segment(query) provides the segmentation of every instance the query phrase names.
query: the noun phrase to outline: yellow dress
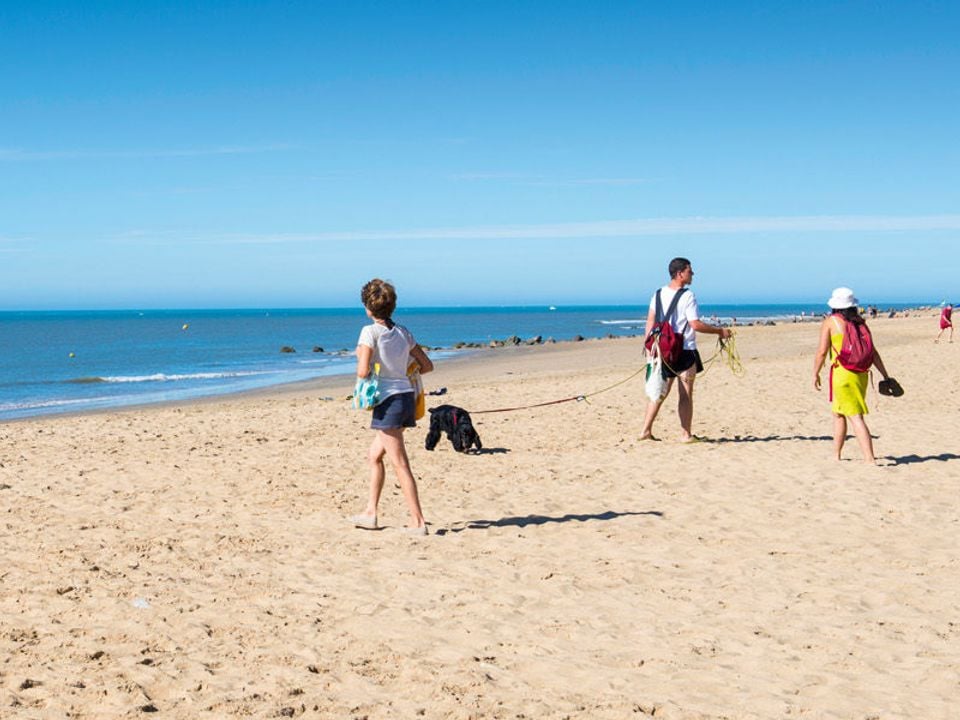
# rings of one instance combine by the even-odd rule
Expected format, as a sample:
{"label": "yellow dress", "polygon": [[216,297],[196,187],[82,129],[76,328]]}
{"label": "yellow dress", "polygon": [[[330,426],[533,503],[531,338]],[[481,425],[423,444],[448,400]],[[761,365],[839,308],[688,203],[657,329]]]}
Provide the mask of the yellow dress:
{"label": "yellow dress", "polygon": [[868,383],[868,372],[860,373],[849,371],[834,360],[842,347],[843,332],[831,333],[832,357],[835,364],[832,369],[831,377],[832,389],[832,402],[831,409],[833,413],[846,416],[865,415],[869,412],[866,403],[866,395]]}

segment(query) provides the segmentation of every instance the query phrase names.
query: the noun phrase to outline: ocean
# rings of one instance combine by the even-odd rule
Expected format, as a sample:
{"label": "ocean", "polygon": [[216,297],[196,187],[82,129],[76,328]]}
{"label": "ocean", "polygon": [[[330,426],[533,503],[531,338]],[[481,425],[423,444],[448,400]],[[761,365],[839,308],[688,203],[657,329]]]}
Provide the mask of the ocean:
{"label": "ocean", "polygon": [[[353,353],[361,326],[368,322],[362,308],[350,309],[285,309],[25,312],[0,312],[0,421],[42,415],[172,401],[233,393],[338,374],[352,374],[354,367]],[[564,341],[579,335],[586,338],[642,335],[646,312],[641,306],[584,306],[576,307],[485,307],[400,309],[395,319],[409,328],[420,343],[434,349],[430,354],[436,361],[465,350],[453,349],[459,343],[486,343],[516,335],[523,339],[539,336]],[[724,322],[791,321],[802,314],[823,313],[823,304],[797,305],[700,305],[705,320],[715,316]],[[906,304],[881,304],[880,308],[904,308]],[[296,352],[280,352],[286,346]]]}

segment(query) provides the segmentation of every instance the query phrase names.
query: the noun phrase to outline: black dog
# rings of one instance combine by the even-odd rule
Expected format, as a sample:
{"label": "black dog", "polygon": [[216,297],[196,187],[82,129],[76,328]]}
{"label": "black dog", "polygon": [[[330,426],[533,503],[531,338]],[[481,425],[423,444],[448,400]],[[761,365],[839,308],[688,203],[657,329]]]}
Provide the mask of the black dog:
{"label": "black dog", "polygon": [[435,408],[430,408],[431,417],[429,431],[426,438],[425,448],[430,451],[434,450],[440,438],[441,432],[445,433],[457,452],[467,452],[474,444],[478,452],[482,447],[480,438],[473,426],[469,413],[462,408],[450,405],[442,405]]}

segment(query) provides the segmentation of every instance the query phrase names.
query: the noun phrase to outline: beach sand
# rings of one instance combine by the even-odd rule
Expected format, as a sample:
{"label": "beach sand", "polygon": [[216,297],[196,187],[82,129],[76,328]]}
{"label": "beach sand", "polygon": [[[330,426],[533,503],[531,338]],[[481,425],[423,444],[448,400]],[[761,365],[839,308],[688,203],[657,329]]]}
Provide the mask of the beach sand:
{"label": "beach sand", "polygon": [[[583,402],[473,417],[485,447],[480,455],[457,455],[445,438],[434,453],[423,450],[426,422],[406,436],[432,536],[413,539],[398,530],[407,522],[402,497],[389,469],[378,532],[353,529],[344,519],[365,504],[369,415],[348,409],[349,377],[229,399],[0,424],[0,718],[240,717],[399,718],[952,718],[960,695],[960,570],[958,538],[960,343],[935,345],[936,313],[870,322],[887,366],[907,390],[899,400],[871,394],[869,422],[883,467],[865,467],[852,437],[841,463],[832,459],[827,392],[815,393],[810,378],[818,327],[813,323],[742,328],[736,342],[747,373],[739,378],[718,362],[697,380],[695,430],[705,442],[679,445],[673,395],[654,428],[662,442],[637,442],[645,400],[639,377]],[[592,392],[620,382],[638,369],[640,338],[490,350],[442,364],[424,383],[449,392],[427,400],[477,410],[538,403]],[[712,355],[713,337],[700,336],[704,356]]]}

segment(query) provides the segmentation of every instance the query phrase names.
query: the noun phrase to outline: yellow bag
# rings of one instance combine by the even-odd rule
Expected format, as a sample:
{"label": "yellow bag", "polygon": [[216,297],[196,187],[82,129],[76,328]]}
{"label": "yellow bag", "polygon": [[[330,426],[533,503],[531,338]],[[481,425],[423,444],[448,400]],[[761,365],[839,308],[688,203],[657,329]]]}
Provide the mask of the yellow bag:
{"label": "yellow bag", "polygon": [[415,392],[415,419],[419,420],[424,417],[426,412],[425,403],[425,394],[421,377],[419,365],[415,360],[411,360],[408,366],[407,375]]}

